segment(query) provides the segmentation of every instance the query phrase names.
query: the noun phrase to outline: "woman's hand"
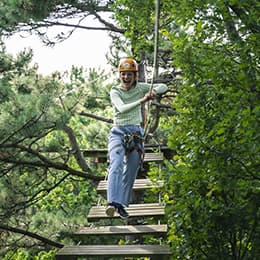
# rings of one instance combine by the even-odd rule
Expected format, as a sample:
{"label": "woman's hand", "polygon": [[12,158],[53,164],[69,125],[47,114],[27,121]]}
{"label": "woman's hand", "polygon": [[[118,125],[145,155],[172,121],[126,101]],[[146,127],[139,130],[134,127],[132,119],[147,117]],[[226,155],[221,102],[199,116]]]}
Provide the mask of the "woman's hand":
{"label": "woman's hand", "polygon": [[150,100],[153,100],[156,96],[156,92],[152,90],[153,91],[150,91],[147,93],[145,95],[140,101],[142,103],[144,103]]}

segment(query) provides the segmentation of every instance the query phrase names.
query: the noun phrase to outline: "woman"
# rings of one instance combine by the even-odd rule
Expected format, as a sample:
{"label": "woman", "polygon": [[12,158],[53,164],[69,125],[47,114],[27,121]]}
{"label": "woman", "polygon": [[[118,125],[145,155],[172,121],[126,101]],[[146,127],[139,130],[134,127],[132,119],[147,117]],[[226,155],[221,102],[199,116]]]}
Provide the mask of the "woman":
{"label": "woman", "polygon": [[136,61],[130,58],[125,58],[120,61],[119,67],[120,79],[120,85],[112,88],[110,92],[110,97],[112,105],[114,109],[114,125],[110,131],[108,143],[108,147],[110,163],[108,178],[107,201],[106,214],[113,218],[115,211],[119,214],[121,218],[126,219],[129,215],[125,208],[128,207],[131,196],[133,185],[139,169],[142,155],[144,149],[142,141],[144,130],[141,126],[142,124],[142,118],[141,105],[150,100],[155,98],[157,93],[163,93],[167,90],[167,86],[164,84],[154,84],[152,90],[150,91],[151,85],[146,83],[141,83],[137,82],[138,67]]}

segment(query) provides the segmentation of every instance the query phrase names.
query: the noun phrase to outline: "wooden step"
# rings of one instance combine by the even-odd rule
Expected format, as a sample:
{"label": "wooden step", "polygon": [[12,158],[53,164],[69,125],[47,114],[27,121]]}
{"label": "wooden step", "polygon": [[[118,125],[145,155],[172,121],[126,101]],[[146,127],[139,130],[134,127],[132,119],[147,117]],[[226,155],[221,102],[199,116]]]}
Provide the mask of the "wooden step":
{"label": "wooden step", "polygon": [[73,234],[73,235],[78,236],[101,235],[133,235],[140,234],[138,235],[147,234],[163,234],[167,233],[167,225],[162,224],[160,225],[133,225],[113,226],[101,226],[83,227]]}
{"label": "wooden step", "polygon": [[[152,181],[149,179],[136,179],[134,184],[133,189],[134,190],[138,191],[147,189],[152,188],[159,188],[163,186],[163,181]],[[100,193],[105,193],[107,189],[107,181],[103,180],[105,181],[100,181],[97,187],[97,192]]]}
{"label": "wooden step", "polygon": [[[160,152],[164,154],[164,156],[168,158],[169,160],[176,153],[167,146],[163,145],[151,145],[146,144],[144,145],[145,151],[145,153],[156,153],[160,151]],[[99,148],[97,149],[85,150],[81,150],[83,154],[84,157],[101,158],[107,158],[108,152],[107,148]]]}
{"label": "wooden step", "polygon": [[[147,217],[152,216],[157,217],[166,215],[165,214],[165,207],[157,203],[149,203],[145,204],[132,204],[127,208],[126,209],[129,214],[130,218],[133,217]],[[106,206],[93,206],[90,210],[88,215],[87,218],[89,222],[94,221],[96,221],[100,219],[106,219],[111,218],[106,215],[105,210]],[[114,218],[119,218],[119,216],[116,212]]]}
{"label": "wooden step", "polygon": [[163,161],[164,157],[163,153],[145,153],[144,158],[144,162],[161,162]]}
{"label": "wooden step", "polygon": [[[90,151],[86,152],[86,150],[83,154],[84,156],[89,157],[94,157],[96,163],[103,163],[108,162],[108,159],[107,150],[105,154],[104,151],[99,151],[101,152],[96,151],[96,154],[94,150],[93,153],[93,155]],[[145,152],[144,157],[144,162],[161,162],[164,160],[164,156],[163,152]]]}
{"label": "wooden step", "polygon": [[163,245],[82,245],[78,246],[65,246],[61,249],[60,249],[56,255],[56,260],[66,260],[77,259],[77,257],[91,257],[89,256],[101,258],[101,256],[113,257],[133,257],[144,256],[148,257],[153,256],[161,257],[167,255],[171,255],[170,251],[169,246]]}

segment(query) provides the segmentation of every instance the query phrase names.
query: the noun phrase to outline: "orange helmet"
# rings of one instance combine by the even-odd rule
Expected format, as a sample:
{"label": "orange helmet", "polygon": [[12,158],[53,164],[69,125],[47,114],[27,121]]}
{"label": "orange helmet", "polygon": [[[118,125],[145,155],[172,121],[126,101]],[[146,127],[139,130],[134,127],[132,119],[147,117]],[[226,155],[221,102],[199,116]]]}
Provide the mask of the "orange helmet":
{"label": "orange helmet", "polygon": [[119,72],[129,71],[136,72],[138,71],[138,67],[137,63],[134,59],[130,58],[123,58],[122,60],[121,58],[119,65],[119,69],[118,67]]}

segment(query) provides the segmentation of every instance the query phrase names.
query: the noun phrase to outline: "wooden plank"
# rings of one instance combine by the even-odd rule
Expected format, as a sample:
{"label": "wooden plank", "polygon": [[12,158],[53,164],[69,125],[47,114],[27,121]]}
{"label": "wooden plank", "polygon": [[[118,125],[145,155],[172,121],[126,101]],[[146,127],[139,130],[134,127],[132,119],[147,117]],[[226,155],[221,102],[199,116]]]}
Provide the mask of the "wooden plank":
{"label": "wooden plank", "polygon": [[[106,148],[96,148],[98,149],[85,150],[81,150],[83,154],[83,156],[88,157],[107,157],[108,151],[108,149]],[[149,145],[145,144],[144,146],[146,154],[147,153],[155,153],[159,151],[163,152],[164,154],[173,153],[173,152],[168,146],[160,145],[161,146],[155,145]]]}
{"label": "wooden plank", "polygon": [[[163,186],[163,181],[152,181],[149,179],[136,179],[133,188],[133,190],[143,190],[151,188],[159,188]],[[102,193],[106,192],[107,188],[107,181],[103,180],[105,181],[100,181],[97,187],[97,191],[98,193]]]}
{"label": "wooden plank", "polygon": [[[108,154],[104,154],[101,152],[103,151],[90,151],[83,156],[88,157],[94,157],[96,163],[102,163],[109,162],[108,158]],[[151,153],[147,153],[147,151],[144,155],[144,162],[162,162],[164,158],[164,154],[161,152]],[[91,152],[92,152],[94,153],[92,154]]]}
{"label": "wooden plank", "polygon": [[145,153],[144,158],[144,162],[162,162],[164,158],[163,153]]}
{"label": "wooden plank", "polygon": [[163,234],[167,233],[167,225],[163,224],[159,225],[133,225],[113,226],[99,226],[83,227],[73,234],[73,235],[78,236],[101,235],[125,235],[146,234]]}
{"label": "wooden plank", "polygon": [[163,245],[81,245],[77,246],[65,246],[56,253],[56,259],[59,260],[76,259],[75,256],[82,257],[86,257],[91,256],[98,257],[105,256],[109,257],[114,256],[114,257],[118,256],[123,257],[132,256],[130,257],[145,256],[147,257],[152,256],[156,256],[171,255],[169,246]]}
{"label": "wooden plank", "polygon": [[[130,218],[133,217],[147,217],[152,216],[157,217],[166,215],[165,214],[165,207],[157,203],[148,203],[144,204],[132,204],[127,208],[126,209],[129,214]],[[106,215],[105,210],[106,206],[93,206],[90,210],[88,215],[87,217],[89,222],[94,221],[96,221],[100,219],[106,219],[111,218]],[[114,218],[119,218],[119,216],[116,212]]]}

